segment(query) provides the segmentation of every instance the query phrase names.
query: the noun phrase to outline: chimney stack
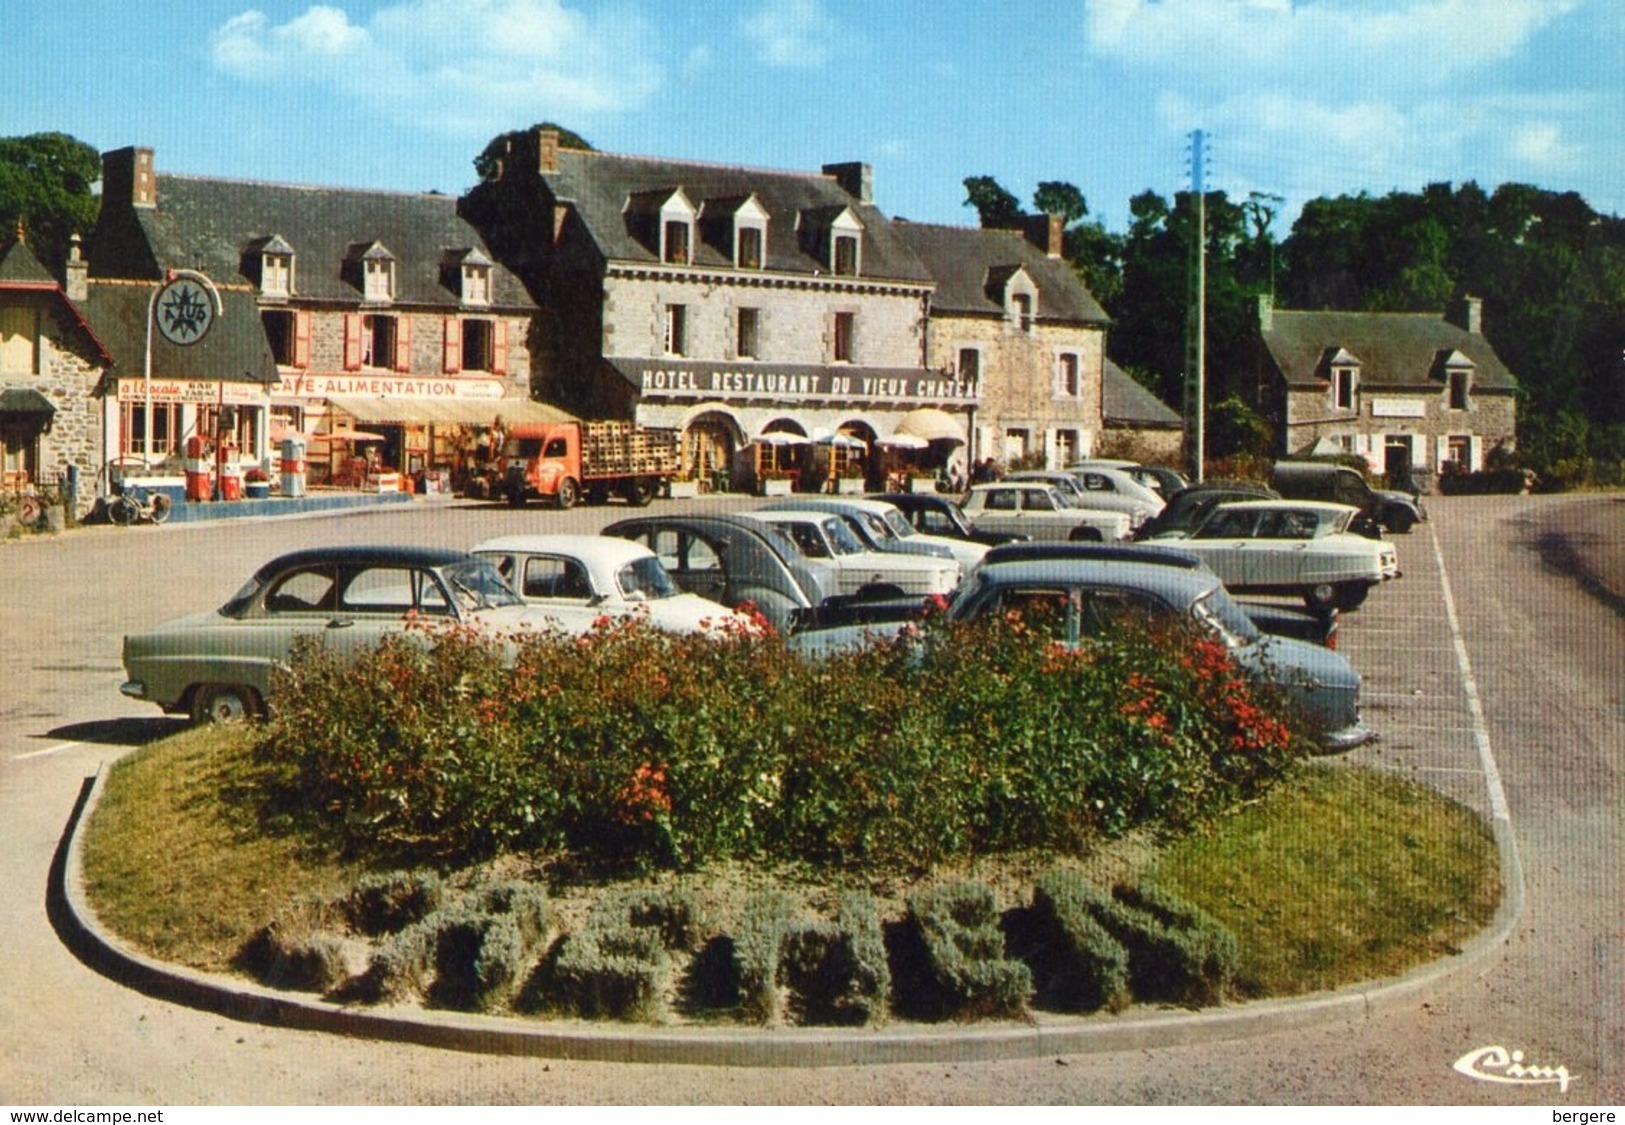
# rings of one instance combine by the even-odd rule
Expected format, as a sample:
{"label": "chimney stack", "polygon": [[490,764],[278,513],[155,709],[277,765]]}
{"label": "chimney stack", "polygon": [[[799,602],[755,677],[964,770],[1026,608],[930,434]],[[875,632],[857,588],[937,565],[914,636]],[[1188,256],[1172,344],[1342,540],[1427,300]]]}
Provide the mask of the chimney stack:
{"label": "chimney stack", "polygon": [[1268,332],[1272,330],[1273,312],[1273,296],[1269,294],[1260,294],[1257,298],[1257,310],[1260,332]]}
{"label": "chimney stack", "polygon": [[1047,214],[1047,230],[1046,253],[1049,258],[1055,259],[1062,258],[1064,251],[1064,219],[1062,215],[1056,214]]}
{"label": "chimney stack", "polygon": [[71,302],[84,302],[88,296],[88,263],[83,259],[81,247],[81,237],[77,232],[71,236],[69,256],[65,266],[65,295]]}
{"label": "chimney stack", "polygon": [[132,146],[104,153],[102,157],[102,192],[103,202],[149,209],[157,207],[156,181],[153,166],[153,148]]}
{"label": "chimney stack", "polygon": [[1482,335],[1482,299],[1474,296],[1464,296],[1460,326],[1469,333],[1476,335]]}
{"label": "chimney stack", "polygon": [[869,164],[862,162],[843,162],[823,165],[822,172],[836,181],[840,187],[862,204],[873,204],[872,184],[872,169]]}
{"label": "chimney stack", "polygon": [[559,170],[558,161],[560,142],[560,135],[557,129],[540,129],[538,133],[538,171],[543,174],[555,173]]}

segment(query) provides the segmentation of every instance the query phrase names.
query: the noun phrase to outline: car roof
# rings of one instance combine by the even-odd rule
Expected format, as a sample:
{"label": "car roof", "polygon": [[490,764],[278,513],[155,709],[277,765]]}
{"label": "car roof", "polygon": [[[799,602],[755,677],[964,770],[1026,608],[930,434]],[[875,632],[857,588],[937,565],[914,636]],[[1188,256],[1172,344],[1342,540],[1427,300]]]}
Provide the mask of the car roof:
{"label": "car roof", "polygon": [[980,483],[971,486],[971,492],[988,491],[1003,488],[1027,488],[1035,487],[1055,489],[1055,485],[1049,481],[1039,477],[1022,477],[1015,475],[1010,475],[1000,481]]}
{"label": "car roof", "polygon": [[1359,508],[1349,505],[1323,501],[1282,499],[1235,500],[1217,505],[1215,509],[1270,510],[1289,508],[1295,510],[1309,510],[1335,513],[1350,512],[1360,512]]}
{"label": "car roof", "polygon": [[1146,543],[1121,545],[1079,541],[1059,542],[1031,541],[997,545],[989,550],[983,565],[1014,561],[1054,559],[1079,559],[1121,564],[1130,563],[1175,567],[1185,569],[1201,569],[1207,565],[1204,559],[1192,552],[1178,548]]}
{"label": "car roof", "polygon": [[259,568],[259,573],[278,571],[292,567],[325,564],[345,564],[371,566],[389,563],[426,567],[439,567],[471,559],[467,551],[434,546],[411,545],[361,544],[305,548],[275,557]]}
{"label": "car roof", "polygon": [[888,502],[868,497],[845,496],[841,497],[807,497],[776,501],[763,507],[760,511],[826,511],[830,512],[861,511],[880,515],[896,506]]}
{"label": "car roof", "polygon": [[518,534],[487,539],[477,544],[472,549],[475,554],[491,551],[537,554],[561,554],[618,565],[650,556],[654,553],[644,546],[622,538],[604,535],[574,534]]}
{"label": "car roof", "polygon": [[1095,584],[1140,589],[1157,594],[1172,604],[1187,605],[1222,584],[1214,573],[1206,569],[1195,569],[1144,562],[1124,562],[1079,558],[1047,558],[985,563],[977,571],[978,581],[984,584],[1011,585]]}

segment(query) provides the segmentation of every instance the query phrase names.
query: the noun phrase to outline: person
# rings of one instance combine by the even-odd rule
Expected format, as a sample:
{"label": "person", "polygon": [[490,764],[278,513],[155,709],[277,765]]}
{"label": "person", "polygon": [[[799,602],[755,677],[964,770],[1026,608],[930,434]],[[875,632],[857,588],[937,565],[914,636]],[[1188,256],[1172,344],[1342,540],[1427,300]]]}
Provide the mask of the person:
{"label": "person", "polygon": [[490,436],[490,451],[489,456],[492,461],[497,461],[501,459],[506,437],[504,419],[499,413],[495,416]]}

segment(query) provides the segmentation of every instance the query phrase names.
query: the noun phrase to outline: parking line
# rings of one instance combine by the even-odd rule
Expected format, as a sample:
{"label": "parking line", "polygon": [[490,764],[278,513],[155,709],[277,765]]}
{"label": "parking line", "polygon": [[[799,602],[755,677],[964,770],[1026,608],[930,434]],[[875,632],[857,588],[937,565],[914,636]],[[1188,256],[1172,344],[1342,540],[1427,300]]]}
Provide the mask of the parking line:
{"label": "parking line", "polygon": [[84,745],[84,743],[75,741],[58,744],[34,751],[13,755],[12,760],[18,761],[45,756]]}

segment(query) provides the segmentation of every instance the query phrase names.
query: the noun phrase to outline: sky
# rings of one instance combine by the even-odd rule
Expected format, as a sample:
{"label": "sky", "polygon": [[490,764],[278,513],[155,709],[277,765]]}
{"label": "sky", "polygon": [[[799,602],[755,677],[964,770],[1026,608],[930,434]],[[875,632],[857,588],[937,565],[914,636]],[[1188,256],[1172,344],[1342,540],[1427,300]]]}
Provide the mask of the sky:
{"label": "sky", "polygon": [[602,151],[811,172],[828,162],[863,161],[872,165],[876,203],[884,213],[917,221],[974,225],[962,180],[990,174],[1028,206],[1039,181],[1064,180],[1083,190],[1092,217],[1121,232],[1130,223],[1129,200],[1147,189],[1167,198],[1191,185],[1191,133],[1205,135],[1205,185],[1241,201],[1254,191],[1280,197],[1279,237],[1308,198],[1418,190],[1432,182],[1523,183],[1581,194],[1602,214],[1625,214],[1625,4],[1617,0],[492,0],[209,0],[205,3],[7,0],[5,64],[0,65],[0,137],[63,131],[99,149],[152,146],[158,172],[458,195],[474,184],[473,160],[494,135],[548,120],[570,127]]}

